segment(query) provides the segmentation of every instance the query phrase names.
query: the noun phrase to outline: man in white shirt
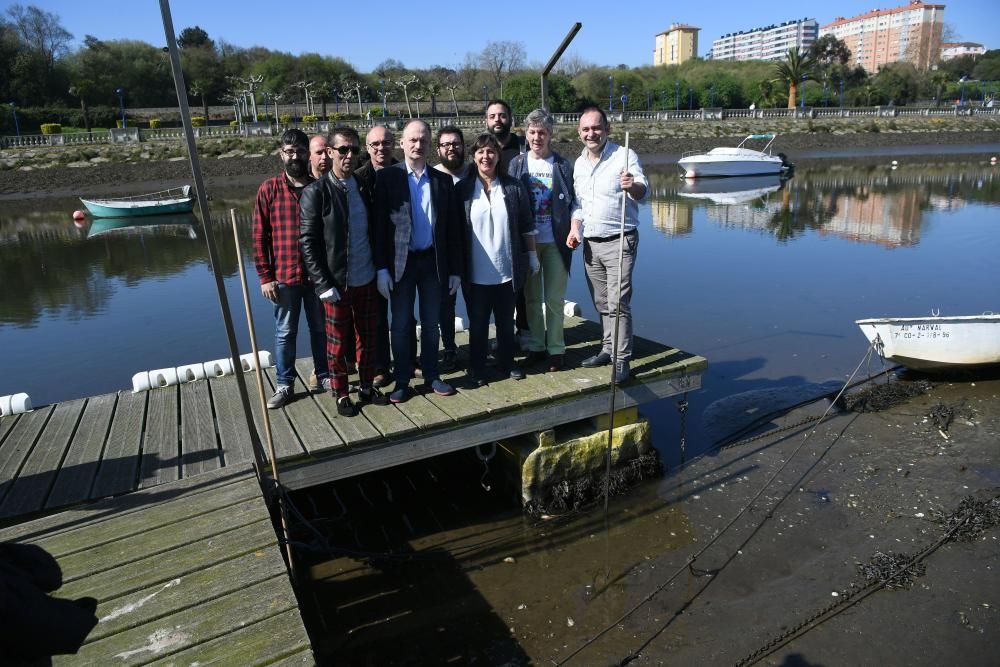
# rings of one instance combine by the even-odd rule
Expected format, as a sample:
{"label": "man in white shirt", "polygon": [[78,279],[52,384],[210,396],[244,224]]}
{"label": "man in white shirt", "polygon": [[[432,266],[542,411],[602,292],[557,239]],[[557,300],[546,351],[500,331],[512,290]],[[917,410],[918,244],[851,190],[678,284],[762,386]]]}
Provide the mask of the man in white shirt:
{"label": "man in white shirt", "polygon": [[[572,249],[583,243],[586,278],[595,306],[601,317],[603,331],[602,348],[599,353],[582,361],[584,367],[599,367],[615,361],[615,383],[625,382],[630,376],[629,362],[633,352],[633,330],[630,303],[632,288],[632,275],[638,247],[638,204],[647,194],[648,186],[637,154],[608,140],[610,126],[604,111],[597,107],[589,107],[581,113],[578,130],[584,149],[574,165],[574,188],[579,208],[573,214],[567,244]],[[621,267],[621,291],[618,295],[619,270],[618,253],[622,229],[621,218],[623,201],[625,206],[624,249]],[[618,312],[618,347],[614,348],[614,314]]]}

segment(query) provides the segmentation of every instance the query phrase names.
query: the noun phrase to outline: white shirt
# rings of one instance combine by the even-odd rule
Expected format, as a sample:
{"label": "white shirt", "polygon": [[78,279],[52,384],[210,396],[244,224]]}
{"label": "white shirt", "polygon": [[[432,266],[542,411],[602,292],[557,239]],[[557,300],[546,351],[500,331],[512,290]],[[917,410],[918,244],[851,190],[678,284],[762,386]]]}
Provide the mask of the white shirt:
{"label": "white shirt", "polygon": [[494,181],[491,196],[488,197],[481,181],[477,177],[470,212],[471,235],[470,242],[470,281],[475,284],[486,285],[495,285],[511,281],[513,276],[513,264],[508,219],[503,190],[498,181]]}
{"label": "white shirt", "polygon": [[[585,148],[574,164],[574,186],[578,207],[571,217],[584,220],[583,233],[586,238],[602,238],[618,234],[621,224],[621,197],[620,174],[626,166],[626,148],[608,141],[596,166],[590,162],[589,151]],[[628,149],[627,171],[633,175],[635,182],[648,186],[639,158],[633,150]],[[638,224],[638,202],[626,194],[625,232],[636,228]]]}

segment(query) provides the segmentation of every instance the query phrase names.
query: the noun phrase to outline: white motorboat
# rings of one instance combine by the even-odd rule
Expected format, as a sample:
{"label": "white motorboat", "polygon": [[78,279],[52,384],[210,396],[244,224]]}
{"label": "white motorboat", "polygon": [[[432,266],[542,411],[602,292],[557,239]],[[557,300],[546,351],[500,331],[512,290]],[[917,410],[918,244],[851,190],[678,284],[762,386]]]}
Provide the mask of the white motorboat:
{"label": "white motorboat", "polygon": [[856,321],[863,333],[885,359],[914,369],[925,370],[957,366],[976,366],[1000,363],[1000,315],[991,312],[975,316],[900,318],[875,318]]}
{"label": "white motorboat", "polygon": [[708,200],[719,205],[733,205],[755,200],[777,191],[782,187],[782,179],[776,174],[769,175],[727,178],[719,179],[685,180],[677,190],[677,194],[682,197]]}
{"label": "white motorboat", "polygon": [[[683,154],[678,163],[685,178],[762,175],[767,174],[779,174],[792,168],[783,154],[772,155],[771,149],[776,134],[755,134],[748,136],[735,147],[718,147],[707,151],[693,151]],[[744,147],[747,141],[767,140],[766,145],[760,151]]]}

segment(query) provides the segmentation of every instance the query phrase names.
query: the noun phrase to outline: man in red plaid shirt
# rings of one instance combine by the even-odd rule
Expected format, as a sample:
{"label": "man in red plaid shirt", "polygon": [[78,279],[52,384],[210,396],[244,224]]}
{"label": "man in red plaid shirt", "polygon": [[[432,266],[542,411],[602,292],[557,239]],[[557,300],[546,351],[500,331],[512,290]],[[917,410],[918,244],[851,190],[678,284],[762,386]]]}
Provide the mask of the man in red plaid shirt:
{"label": "man in red plaid shirt", "polygon": [[309,330],[315,374],[322,386],[329,388],[329,379],[323,309],[302,260],[299,246],[300,226],[300,194],[313,180],[309,173],[309,139],[301,130],[291,129],[283,132],[279,154],[284,168],[281,174],[264,182],[258,190],[254,212],[254,258],[263,296],[274,303],[275,327],[275,351],[277,382],[276,393],[267,401],[268,408],[275,409],[284,406],[292,396],[295,377],[296,343],[300,311],[304,309]]}

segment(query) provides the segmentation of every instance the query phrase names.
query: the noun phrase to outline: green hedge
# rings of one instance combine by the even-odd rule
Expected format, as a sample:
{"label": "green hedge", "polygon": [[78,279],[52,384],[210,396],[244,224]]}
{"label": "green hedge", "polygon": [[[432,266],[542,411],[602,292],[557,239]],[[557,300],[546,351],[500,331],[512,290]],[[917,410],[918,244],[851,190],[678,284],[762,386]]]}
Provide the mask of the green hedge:
{"label": "green hedge", "polygon": [[45,135],[58,134],[62,134],[62,125],[58,123],[44,123],[40,125],[41,133]]}
{"label": "green hedge", "polygon": [[[86,128],[82,111],[79,107],[23,107],[17,106],[16,110],[19,127],[22,134],[41,134],[41,125],[51,123],[58,124],[64,127]],[[95,106],[88,109],[88,113],[92,127],[101,128],[114,127],[115,119],[120,117],[118,108],[107,106]],[[9,105],[5,105],[0,111],[0,134],[11,135],[15,134],[15,127]]]}

